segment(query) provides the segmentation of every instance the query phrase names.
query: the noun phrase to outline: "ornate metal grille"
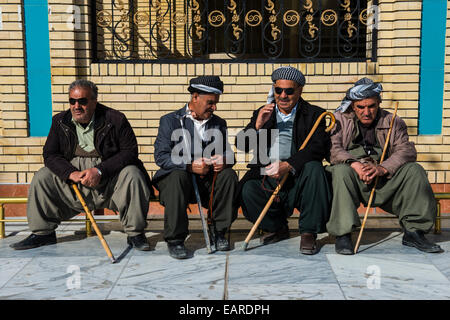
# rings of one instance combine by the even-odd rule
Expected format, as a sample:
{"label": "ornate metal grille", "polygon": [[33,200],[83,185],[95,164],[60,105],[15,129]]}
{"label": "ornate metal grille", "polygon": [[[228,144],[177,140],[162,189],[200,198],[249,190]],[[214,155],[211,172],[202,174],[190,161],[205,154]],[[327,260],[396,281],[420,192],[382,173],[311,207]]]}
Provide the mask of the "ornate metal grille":
{"label": "ornate metal grille", "polygon": [[112,61],[183,63],[207,61],[211,62],[256,61],[281,61],[357,61],[376,60],[376,44],[377,40],[376,17],[378,0],[208,0],[92,0],[93,40],[92,44],[94,60],[98,62],[108,62]]}

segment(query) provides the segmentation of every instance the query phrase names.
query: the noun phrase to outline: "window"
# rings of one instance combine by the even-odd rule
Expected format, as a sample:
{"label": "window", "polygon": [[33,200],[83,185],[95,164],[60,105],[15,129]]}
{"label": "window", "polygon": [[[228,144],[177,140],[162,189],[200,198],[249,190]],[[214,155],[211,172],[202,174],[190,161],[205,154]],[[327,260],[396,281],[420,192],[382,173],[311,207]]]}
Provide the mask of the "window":
{"label": "window", "polygon": [[92,6],[95,11],[95,18],[93,44],[96,61],[121,60],[129,60],[155,62],[179,62],[262,61],[364,61],[368,59],[376,60],[376,28],[369,18],[375,14],[377,5],[376,0],[205,0],[93,0]]}

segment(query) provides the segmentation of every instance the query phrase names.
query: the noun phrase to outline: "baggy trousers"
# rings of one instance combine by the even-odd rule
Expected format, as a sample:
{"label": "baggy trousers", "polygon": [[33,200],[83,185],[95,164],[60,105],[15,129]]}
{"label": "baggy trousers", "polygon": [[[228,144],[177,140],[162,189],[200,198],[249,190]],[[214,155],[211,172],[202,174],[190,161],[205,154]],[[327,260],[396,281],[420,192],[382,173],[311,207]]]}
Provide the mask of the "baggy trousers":
{"label": "baggy trousers", "polygon": [[[329,216],[330,211],[331,193],[325,171],[321,163],[316,161],[312,161],[305,164],[301,174],[297,177],[290,176],[285,183],[278,194],[280,200],[273,202],[262,221],[260,227],[263,231],[274,232],[280,229],[288,223],[287,218],[293,214],[294,207],[300,211],[299,222],[299,229],[300,233],[321,233],[326,232],[325,226]],[[276,180],[266,176],[264,188],[262,186],[262,179],[253,179],[246,182],[243,187],[241,197],[241,204],[244,215],[248,220],[254,223],[258,218],[278,184]]]}
{"label": "baggy trousers", "polygon": [[[158,188],[160,192],[160,202],[164,207],[164,239],[168,242],[177,242],[184,241],[189,233],[188,228],[188,223],[187,208],[190,203],[196,203],[192,180],[192,174],[186,171],[180,170],[174,170],[157,182]],[[235,170],[227,168],[218,173],[214,186],[212,210],[212,219],[216,230],[222,232],[227,231],[237,216],[237,208],[235,199],[237,190],[238,180]],[[211,191],[213,174],[209,174],[203,179],[197,177],[197,182],[202,204],[206,208],[208,205]]]}
{"label": "baggy trousers", "polygon": [[[422,231],[427,232],[433,227],[437,212],[436,202],[425,171],[418,163],[405,163],[394,175],[391,179],[379,179],[371,207],[378,207],[397,216],[402,227],[408,231]],[[340,236],[351,232],[361,225],[359,216],[357,212],[361,202],[367,206],[373,185],[367,185],[362,182],[355,171],[347,164],[339,164],[327,168],[332,174],[333,197],[331,215],[327,227],[329,233],[336,236]]]}
{"label": "baggy trousers", "polygon": [[[95,188],[89,188],[80,184],[78,185],[87,205],[90,210],[106,208],[119,212],[121,222],[126,233],[130,236],[135,236],[143,232],[146,226],[146,219],[149,207],[150,191],[146,183],[144,176],[136,166],[131,165],[122,169],[119,174],[107,181],[101,181],[100,185]],[[27,215],[30,230],[39,235],[45,235],[53,232],[62,221],[68,220],[84,211],[82,206],[71,186],[53,173],[45,166],[39,170],[34,176],[30,186],[28,197]],[[84,158],[76,157],[70,162],[81,171],[93,167],[101,161],[97,158]]]}

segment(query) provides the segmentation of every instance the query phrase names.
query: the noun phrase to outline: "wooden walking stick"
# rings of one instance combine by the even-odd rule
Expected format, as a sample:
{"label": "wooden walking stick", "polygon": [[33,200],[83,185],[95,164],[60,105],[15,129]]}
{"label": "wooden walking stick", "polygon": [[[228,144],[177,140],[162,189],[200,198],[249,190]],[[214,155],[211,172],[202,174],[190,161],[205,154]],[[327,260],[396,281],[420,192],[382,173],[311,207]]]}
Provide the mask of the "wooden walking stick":
{"label": "wooden walking stick", "polygon": [[88,208],[76,184],[72,184],[72,186],[85,211],[85,212],[92,224],[97,235],[100,240],[101,243],[112,263],[115,263],[116,261],[107,243],[99,229],[94,218]]}
{"label": "wooden walking stick", "polygon": [[[266,214],[275,198],[278,194],[288,177],[290,173],[286,173],[283,177],[281,181],[278,185],[269,199],[249,233],[244,242],[243,249],[247,251],[248,244],[265,215]],[[330,112],[323,112],[318,118],[315,123],[308,135],[300,147],[299,151],[305,148],[305,147],[316,130],[319,125],[321,121],[326,115],[330,116],[330,122],[329,126],[324,130],[327,132],[331,131],[335,124],[335,116]]]}
{"label": "wooden walking stick", "polygon": [[[375,193],[376,188],[378,181],[379,176],[377,176],[375,180],[374,185],[372,189],[370,194],[368,203],[364,217],[362,225],[359,234],[354,250],[355,255],[357,253],[362,235],[368,215]],[[395,108],[387,136],[380,161],[380,165],[384,160],[384,159],[387,149],[387,147],[389,143],[390,137],[395,119],[396,117],[398,106],[398,102],[396,102]]]}

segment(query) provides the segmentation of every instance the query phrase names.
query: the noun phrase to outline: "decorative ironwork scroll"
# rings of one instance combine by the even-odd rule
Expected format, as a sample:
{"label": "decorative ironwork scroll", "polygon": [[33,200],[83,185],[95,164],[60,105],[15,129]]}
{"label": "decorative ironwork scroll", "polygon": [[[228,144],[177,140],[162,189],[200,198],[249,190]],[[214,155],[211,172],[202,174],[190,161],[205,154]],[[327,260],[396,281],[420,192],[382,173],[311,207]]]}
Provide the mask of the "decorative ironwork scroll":
{"label": "decorative ironwork scroll", "polygon": [[121,61],[125,60],[150,62],[157,61],[171,62],[208,61],[282,60],[297,61],[325,60],[332,61],[352,60],[366,61],[368,48],[372,49],[372,58],[377,45],[369,42],[376,38],[376,29],[369,26],[369,14],[372,4],[377,4],[378,0],[338,0],[334,1],[316,0],[141,0],[90,0],[94,25],[93,48],[96,61]]}

